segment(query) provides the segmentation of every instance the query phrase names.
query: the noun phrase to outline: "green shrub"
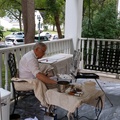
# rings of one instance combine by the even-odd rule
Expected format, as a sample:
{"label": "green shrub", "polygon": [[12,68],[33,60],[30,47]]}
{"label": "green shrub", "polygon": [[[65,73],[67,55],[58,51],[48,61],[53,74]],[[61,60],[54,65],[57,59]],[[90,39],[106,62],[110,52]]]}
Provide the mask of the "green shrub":
{"label": "green shrub", "polygon": [[13,32],[17,32],[21,30],[17,28],[12,28],[12,29],[8,31]]}
{"label": "green shrub", "polygon": [[48,30],[48,26],[44,26],[44,30],[47,31]]}
{"label": "green shrub", "polygon": [[3,37],[3,33],[0,29],[0,42]]}

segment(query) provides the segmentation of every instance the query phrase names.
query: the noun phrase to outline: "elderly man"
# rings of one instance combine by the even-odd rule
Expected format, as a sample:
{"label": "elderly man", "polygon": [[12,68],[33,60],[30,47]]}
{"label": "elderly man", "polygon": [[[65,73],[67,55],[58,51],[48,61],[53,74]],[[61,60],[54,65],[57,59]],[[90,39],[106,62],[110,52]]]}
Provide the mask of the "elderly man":
{"label": "elderly man", "polygon": [[37,78],[39,80],[40,80],[44,83],[52,84],[56,84],[56,81],[51,79],[44,74],[40,72],[39,64],[38,59],[42,58],[45,54],[47,47],[44,43],[36,43],[33,49],[33,50],[30,51],[24,55],[21,59],[19,63],[19,76],[20,78],[29,79],[34,78],[32,79]]}
{"label": "elderly man", "polygon": [[29,85],[34,89],[35,96],[36,96],[43,106],[47,106],[46,102],[45,101],[45,93],[47,89],[45,85],[46,84],[50,84],[54,86],[56,86],[57,82],[56,80],[51,79],[43,73],[41,71],[39,65],[38,59],[42,58],[45,54],[47,47],[44,43],[36,43],[34,46],[33,50],[30,51],[24,55],[23,56],[20,61],[19,64],[19,76],[21,79],[25,79],[27,80]]}

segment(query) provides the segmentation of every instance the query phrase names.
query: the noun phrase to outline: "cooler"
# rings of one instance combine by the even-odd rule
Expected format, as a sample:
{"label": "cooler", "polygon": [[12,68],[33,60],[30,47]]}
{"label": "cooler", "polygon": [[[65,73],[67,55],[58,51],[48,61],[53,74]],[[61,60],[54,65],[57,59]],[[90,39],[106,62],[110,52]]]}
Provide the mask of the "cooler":
{"label": "cooler", "polygon": [[2,88],[0,88],[0,120],[9,120],[10,112],[10,95],[11,93],[9,91],[5,90]]}

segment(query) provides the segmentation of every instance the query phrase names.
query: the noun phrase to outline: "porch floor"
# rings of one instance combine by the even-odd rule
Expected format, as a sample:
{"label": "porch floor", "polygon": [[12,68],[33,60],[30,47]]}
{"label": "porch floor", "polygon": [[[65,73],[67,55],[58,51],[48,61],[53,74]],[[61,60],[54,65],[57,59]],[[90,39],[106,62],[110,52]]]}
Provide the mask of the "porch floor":
{"label": "porch floor", "polygon": [[[100,81],[99,79],[98,81],[104,90],[106,94],[109,98],[113,105],[112,107],[111,105],[107,98],[105,96],[105,102],[104,107],[99,118],[99,120],[120,120],[120,81],[115,79],[111,78],[100,77]],[[26,118],[34,118],[35,116],[39,119],[37,120],[44,120],[44,111],[40,109],[40,103],[34,96],[31,96],[24,98],[18,102],[18,107],[15,111],[15,113],[20,114],[21,118],[20,120],[24,120]],[[85,116],[90,118],[94,118],[95,114],[94,111],[94,107],[84,104],[79,109],[79,116]],[[61,118],[66,115],[67,111],[64,110],[58,107],[57,108],[56,113],[58,118]],[[79,83],[89,80],[81,79],[80,79],[76,81]],[[82,118],[79,120],[87,120],[86,118]],[[11,103],[11,112],[13,107]],[[63,118],[62,120],[67,120],[67,118]],[[100,87],[96,84],[98,88]]]}

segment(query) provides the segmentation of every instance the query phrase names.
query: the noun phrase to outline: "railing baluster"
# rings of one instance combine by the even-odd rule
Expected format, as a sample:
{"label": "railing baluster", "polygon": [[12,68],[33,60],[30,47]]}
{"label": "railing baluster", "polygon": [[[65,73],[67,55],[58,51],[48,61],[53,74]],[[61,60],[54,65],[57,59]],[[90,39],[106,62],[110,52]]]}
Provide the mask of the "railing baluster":
{"label": "railing baluster", "polygon": [[90,46],[90,42],[87,38],[87,54],[86,58],[87,56],[86,61],[88,65],[89,63],[89,54]]}
{"label": "railing baluster", "polygon": [[4,59],[5,71],[5,89],[8,90],[9,90],[8,79],[8,65],[7,61],[8,57],[8,52],[4,53]]}
{"label": "railing baluster", "polygon": [[2,87],[2,64],[3,60],[2,57],[2,53],[0,53],[0,87]]}
{"label": "railing baluster", "polygon": [[92,42],[91,53],[91,62],[90,60],[91,64],[93,63],[94,53],[95,45],[94,47],[95,41],[94,40],[90,41]]}
{"label": "railing baluster", "polygon": [[[100,72],[105,72],[103,73],[108,72],[111,74],[112,73],[118,77],[120,74],[120,62],[119,60],[120,54],[117,53],[120,51],[120,40],[104,39],[85,38],[81,38],[82,44],[82,58],[81,63],[83,64],[81,64],[85,69],[96,70]],[[93,49],[90,51],[89,53],[89,49]],[[92,41],[92,45],[91,43]],[[86,49],[87,47],[87,51]]]}
{"label": "railing baluster", "polygon": [[84,67],[84,45],[85,41],[84,40],[80,41],[82,42],[82,53],[81,58],[82,56],[81,60],[80,65],[81,63],[81,68],[79,69],[83,69]]}

